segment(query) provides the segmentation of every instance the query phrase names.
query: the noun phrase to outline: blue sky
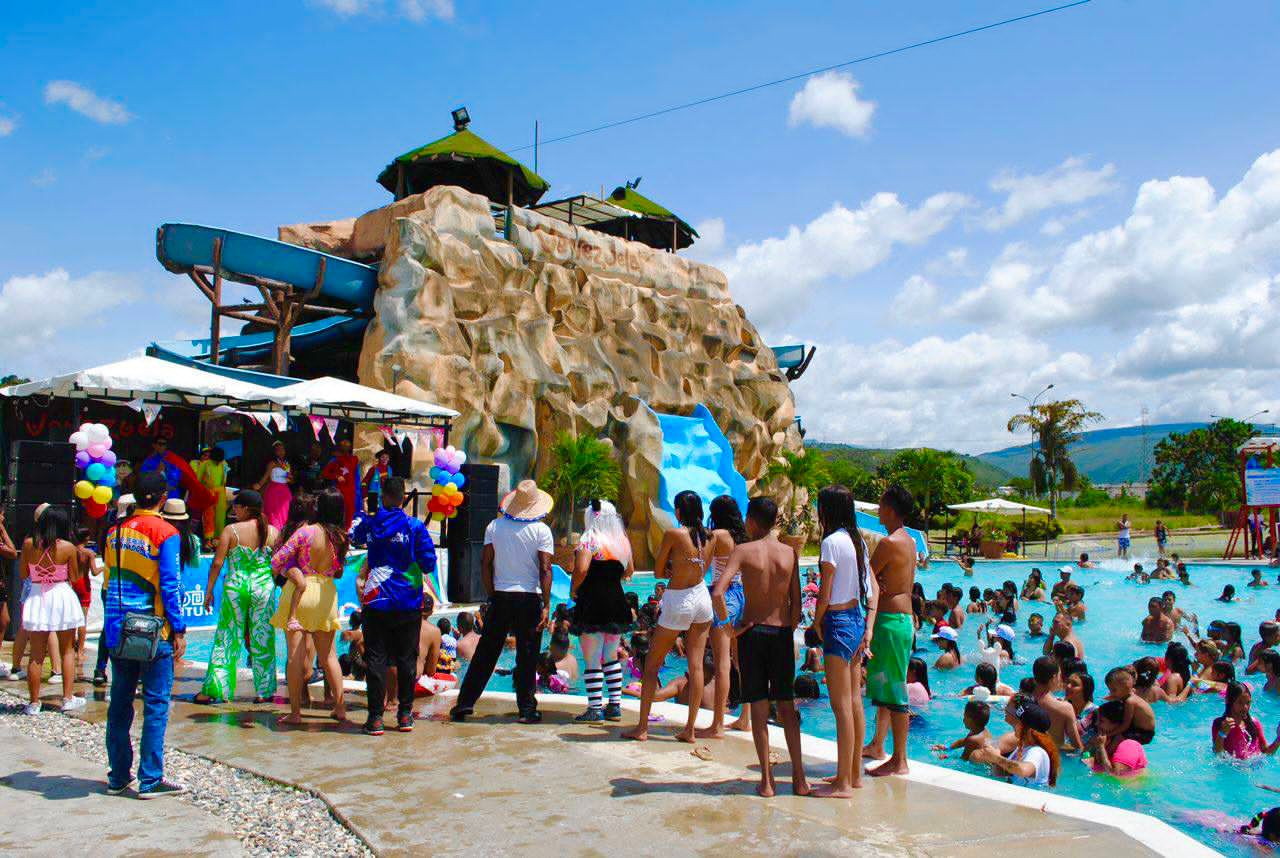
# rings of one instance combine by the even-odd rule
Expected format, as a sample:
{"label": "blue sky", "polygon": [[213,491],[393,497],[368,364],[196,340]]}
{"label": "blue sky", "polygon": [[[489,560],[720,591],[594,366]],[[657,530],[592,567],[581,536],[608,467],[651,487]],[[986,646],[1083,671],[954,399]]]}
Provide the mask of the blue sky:
{"label": "blue sky", "polygon": [[[1096,1],[1076,9],[541,149],[539,169],[559,197],[644,175],[643,190],[700,226],[706,239],[691,253],[728,271],[732,290],[770,341],[816,342],[820,356],[795,391],[811,437],[868,444],[932,444],[973,451],[1005,445],[1011,391],[1032,393],[1049,382],[1105,413],[1107,425],[1135,424],[1144,405],[1155,422],[1280,409],[1274,383],[1280,264],[1280,112],[1275,111],[1280,15],[1275,4]],[[37,375],[121,357],[152,340],[207,327],[207,306],[186,280],[165,273],[154,260],[154,228],[171,219],[273,235],[277,224],[348,217],[390,201],[373,179],[390,157],[449,131],[448,110],[466,103],[476,131],[504,149],[528,144],[536,118],[547,137],[1045,7],[1052,3],[718,3],[645,5],[472,3],[465,0],[275,0],[271,2],[22,4],[6,10],[0,46],[0,371]]]}

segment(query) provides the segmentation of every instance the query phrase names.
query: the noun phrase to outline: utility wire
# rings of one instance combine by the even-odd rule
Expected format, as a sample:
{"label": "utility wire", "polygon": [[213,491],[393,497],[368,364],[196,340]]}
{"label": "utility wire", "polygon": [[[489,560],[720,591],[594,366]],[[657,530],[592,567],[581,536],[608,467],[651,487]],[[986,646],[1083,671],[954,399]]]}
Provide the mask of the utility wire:
{"label": "utility wire", "polygon": [[[1073,2],[1041,10],[868,55],[843,62],[813,69],[785,77],[676,105],[540,141],[539,146],[560,142],[734,97],[750,93],[826,72],[937,44],[1084,5],[1092,0],[1077,0]],[[535,148],[532,144],[507,149],[511,153]]]}

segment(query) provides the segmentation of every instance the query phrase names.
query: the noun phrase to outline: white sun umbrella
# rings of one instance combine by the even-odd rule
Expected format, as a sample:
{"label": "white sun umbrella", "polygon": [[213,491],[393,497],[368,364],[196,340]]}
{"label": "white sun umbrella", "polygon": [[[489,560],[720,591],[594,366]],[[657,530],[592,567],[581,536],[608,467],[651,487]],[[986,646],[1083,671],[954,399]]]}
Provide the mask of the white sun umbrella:
{"label": "white sun umbrella", "polygon": [[[1023,531],[1025,535],[1027,513],[1050,515],[1049,509],[1034,506],[1011,501],[1003,498],[991,498],[964,503],[947,505],[947,508],[960,512],[969,511],[975,514],[982,512],[992,514],[1013,516],[1021,515],[1023,520]],[[1047,557],[1047,536],[1045,542],[1045,552]]]}
{"label": "white sun umbrella", "polygon": [[855,500],[854,504],[856,510],[871,513],[876,513],[879,509],[879,505],[875,503]]}

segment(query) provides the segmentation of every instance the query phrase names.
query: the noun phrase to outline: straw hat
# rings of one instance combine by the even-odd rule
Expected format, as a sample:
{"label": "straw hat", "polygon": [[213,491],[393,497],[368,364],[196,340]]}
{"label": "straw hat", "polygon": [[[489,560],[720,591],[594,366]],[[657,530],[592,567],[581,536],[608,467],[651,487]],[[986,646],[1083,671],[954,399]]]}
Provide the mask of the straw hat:
{"label": "straw hat", "polygon": [[534,480],[528,479],[520,482],[515,489],[503,498],[499,505],[503,514],[512,519],[523,521],[534,521],[544,517],[553,509],[554,501],[550,495],[539,488]]}
{"label": "straw hat", "polygon": [[190,519],[185,501],[176,498],[172,498],[165,501],[161,511],[161,516],[165,519],[171,521],[184,521]]}

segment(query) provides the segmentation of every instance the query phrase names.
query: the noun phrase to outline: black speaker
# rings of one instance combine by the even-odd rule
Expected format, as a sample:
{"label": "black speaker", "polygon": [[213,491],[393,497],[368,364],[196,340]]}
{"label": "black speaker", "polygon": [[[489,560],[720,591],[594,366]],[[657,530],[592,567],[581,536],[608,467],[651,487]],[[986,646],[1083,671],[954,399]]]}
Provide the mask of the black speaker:
{"label": "black speaker", "polygon": [[73,502],[72,490],[76,474],[74,445],[60,442],[47,442],[23,440],[14,442],[11,449],[11,458],[8,477],[11,503],[33,505],[45,502],[63,504]]}
{"label": "black speaker", "polygon": [[448,522],[446,544],[449,551],[449,599],[453,602],[476,602],[487,598],[481,579],[481,559],[485,529],[498,514],[497,480],[499,468],[493,465],[467,463],[461,470],[467,481],[463,487],[464,500],[455,517]]}

